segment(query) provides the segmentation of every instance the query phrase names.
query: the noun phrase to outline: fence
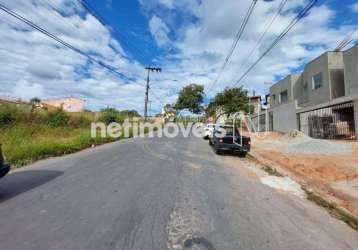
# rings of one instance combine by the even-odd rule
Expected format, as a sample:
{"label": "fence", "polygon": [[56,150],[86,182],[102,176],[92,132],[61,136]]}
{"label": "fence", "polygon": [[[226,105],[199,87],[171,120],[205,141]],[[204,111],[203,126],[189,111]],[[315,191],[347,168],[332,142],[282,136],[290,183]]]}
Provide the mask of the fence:
{"label": "fence", "polygon": [[327,139],[349,139],[351,140],[356,139],[355,125],[354,118],[354,107],[353,102],[336,105],[299,114],[298,121],[299,119],[299,129],[303,132],[314,138]]}

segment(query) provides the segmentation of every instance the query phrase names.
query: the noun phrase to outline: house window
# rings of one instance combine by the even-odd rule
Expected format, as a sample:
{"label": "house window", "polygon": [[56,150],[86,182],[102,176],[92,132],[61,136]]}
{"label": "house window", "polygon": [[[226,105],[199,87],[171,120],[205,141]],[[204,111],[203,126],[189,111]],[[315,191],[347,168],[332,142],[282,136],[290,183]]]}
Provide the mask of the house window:
{"label": "house window", "polygon": [[315,75],[312,78],[312,89],[314,90],[322,87],[323,85],[323,78],[322,73],[319,73]]}
{"label": "house window", "polygon": [[288,91],[286,90],[280,93],[280,103],[284,103],[288,101]]}

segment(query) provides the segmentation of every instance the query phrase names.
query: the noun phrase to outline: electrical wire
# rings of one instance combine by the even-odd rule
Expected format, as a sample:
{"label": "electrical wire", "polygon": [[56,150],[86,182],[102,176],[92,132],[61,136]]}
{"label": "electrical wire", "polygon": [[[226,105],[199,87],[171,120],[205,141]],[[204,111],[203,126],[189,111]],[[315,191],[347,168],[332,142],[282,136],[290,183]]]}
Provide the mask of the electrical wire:
{"label": "electrical wire", "polygon": [[249,53],[246,59],[246,61],[250,61],[249,60],[253,54],[264,38],[271,27],[272,25],[280,14],[286,4],[288,0],[282,0],[282,2],[280,4],[276,13],[268,24],[263,32],[260,36],[260,37],[253,48]]}
{"label": "electrical wire", "polygon": [[24,17],[14,11],[11,10],[2,4],[0,2],[0,9],[10,15],[26,24],[36,30],[47,36],[66,47],[71,50],[85,57],[89,60],[106,69],[110,72],[119,76],[129,81],[135,80],[126,76],[122,73],[117,70],[113,67],[99,60],[68,43],[61,39],[55,35],[42,28]]}
{"label": "electrical wire", "polygon": [[243,34],[250,18],[257,3],[257,0],[253,0],[247,11],[243,21],[235,37],[235,39],[229,51],[221,68],[220,69],[219,73],[213,82],[209,85],[209,89],[208,92],[210,92],[214,87],[216,85],[222,74],[229,62],[237,46],[237,45]]}
{"label": "electrical wire", "polygon": [[282,32],[274,41],[262,55],[251,65],[239,79],[235,82],[234,86],[238,85],[251,71],[271,50],[275,47],[300,20],[306,16],[310,9],[312,9],[317,2],[317,0],[311,0],[297,15]]}
{"label": "electrical wire", "polygon": [[356,27],[349,35],[345,37],[335,49],[334,51],[337,52],[341,51],[343,49],[350,44],[353,40],[352,38],[354,34],[358,29],[358,27]]}
{"label": "electrical wire", "polygon": [[[132,43],[128,41],[128,36],[127,38],[124,34],[114,27],[110,26],[108,21],[91,5],[85,0],[77,0],[87,12],[93,15],[103,26],[107,27],[111,31],[115,31],[115,32],[122,40],[126,45],[135,51],[136,51],[136,55],[140,57],[141,59],[145,60],[145,56],[143,54],[143,50],[137,47]],[[122,54],[122,56],[129,60],[130,59],[126,56]]]}
{"label": "electrical wire", "polygon": [[164,106],[165,105],[161,100],[154,92],[150,87],[149,90],[157,101]]}

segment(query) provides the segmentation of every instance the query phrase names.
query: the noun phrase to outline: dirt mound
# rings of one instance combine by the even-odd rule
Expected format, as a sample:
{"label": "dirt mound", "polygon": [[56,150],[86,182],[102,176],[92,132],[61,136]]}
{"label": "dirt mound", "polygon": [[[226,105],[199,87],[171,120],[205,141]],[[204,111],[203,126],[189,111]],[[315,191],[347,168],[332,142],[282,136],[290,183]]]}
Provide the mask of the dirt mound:
{"label": "dirt mound", "polygon": [[309,139],[307,140],[303,140],[300,142],[293,143],[289,145],[286,149],[286,152],[293,154],[322,154],[326,155],[335,154],[347,154],[352,153],[352,151],[350,147],[346,145],[333,143],[326,140]]}
{"label": "dirt mound", "polygon": [[342,164],[340,157],[335,158],[333,157],[317,158],[317,156],[299,155],[299,154],[292,156],[275,151],[271,150],[261,151],[260,155],[266,158],[278,163],[285,168],[301,176],[303,176],[312,180],[318,180],[324,182],[353,179],[358,177],[358,171]]}
{"label": "dirt mound", "polygon": [[269,140],[280,140],[284,135],[284,133],[276,132],[257,132],[253,133],[248,133],[244,134],[249,136],[254,140],[262,141]]}
{"label": "dirt mound", "polygon": [[335,154],[352,154],[352,149],[349,145],[332,142],[328,140],[314,139],[297,130],[292,130],[291,132],[284,134],[277,133],[273,132],[267,133],[263,139],[255,140],[264,148],[270,150],[278,150],[283,151],[290,154],[309,154],[307,155],[318,154],[326,155]]}

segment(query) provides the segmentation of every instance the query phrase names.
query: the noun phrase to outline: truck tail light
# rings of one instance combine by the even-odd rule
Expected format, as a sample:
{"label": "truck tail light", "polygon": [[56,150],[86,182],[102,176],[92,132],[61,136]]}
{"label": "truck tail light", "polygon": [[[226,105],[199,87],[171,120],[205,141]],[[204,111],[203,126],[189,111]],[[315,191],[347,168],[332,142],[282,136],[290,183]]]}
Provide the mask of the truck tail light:
{"label": "truck tail light", "polygon": [[219,142],[222,143],[223,143],[223,139],[219,139]]}

